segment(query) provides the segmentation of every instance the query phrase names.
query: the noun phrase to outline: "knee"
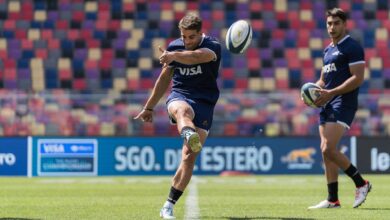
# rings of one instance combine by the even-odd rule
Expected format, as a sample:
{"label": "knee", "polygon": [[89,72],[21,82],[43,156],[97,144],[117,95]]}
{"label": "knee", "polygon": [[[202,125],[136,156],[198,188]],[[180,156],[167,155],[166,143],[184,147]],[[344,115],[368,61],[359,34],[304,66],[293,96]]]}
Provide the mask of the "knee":
{"label": "knee", "polygon": [[185,117],[192,118],[192,113],[191,109],[186,107],[187,108],[178,108],[174,110],[174,114],[176,118],[180,118]]}
{"label": "knee", "polygon": [[322,151],[322,155],[327,158],[331,159],[332,155],[331,149],[330,149],[326,147],[325,147],[321,149]]}
{"label": "knee", "polygon": [[330,159],[334,158],[335,154],[335,149],[331,147],[327,141],[323,141],[325,142],[322,142],[321,147],[321,151],[323,156],[329,159]]}

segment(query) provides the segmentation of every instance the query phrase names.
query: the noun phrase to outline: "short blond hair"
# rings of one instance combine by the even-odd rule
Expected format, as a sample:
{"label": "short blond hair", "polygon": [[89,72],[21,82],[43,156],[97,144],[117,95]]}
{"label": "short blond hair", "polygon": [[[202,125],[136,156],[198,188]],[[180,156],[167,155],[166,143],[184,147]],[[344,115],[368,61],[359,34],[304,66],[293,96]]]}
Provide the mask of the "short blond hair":
{"label": "short blond hair", "polygon": [[202,22],[201,18],[198,15],[192,13],[185,15],[180,21],[178,26],[180,29],[191,30],[195,30],[199,32],[201,30],[202,26]]}

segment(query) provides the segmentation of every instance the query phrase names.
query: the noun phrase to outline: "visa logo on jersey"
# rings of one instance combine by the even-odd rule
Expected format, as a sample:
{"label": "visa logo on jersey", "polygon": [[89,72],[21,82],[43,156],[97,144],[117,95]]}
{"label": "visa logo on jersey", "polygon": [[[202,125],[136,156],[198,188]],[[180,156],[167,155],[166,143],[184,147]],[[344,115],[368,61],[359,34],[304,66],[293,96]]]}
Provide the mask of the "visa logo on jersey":
{"label": "visa logo on jersey", "polygon": [[323,66],[322,71],[325,73],[334,72],[332,71],[337,71],[336,65],[333,63],[329,63],[331,64],[326,64],[328,65]]}
{"label": "visa logo on jersey", "polygon": [[197,65],[199,66],[188,68],[184,68],[180,67],[176,68],[179,69],[181,75],[187,75],[185,76],[194,75],[202,74],[202,70],[200,65]]}

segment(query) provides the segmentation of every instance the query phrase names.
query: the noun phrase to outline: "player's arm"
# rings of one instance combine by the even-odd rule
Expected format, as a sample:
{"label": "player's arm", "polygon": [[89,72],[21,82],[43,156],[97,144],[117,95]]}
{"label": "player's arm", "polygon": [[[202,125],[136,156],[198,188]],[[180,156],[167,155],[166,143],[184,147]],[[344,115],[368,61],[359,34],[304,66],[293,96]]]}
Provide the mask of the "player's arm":
{"label": "player's arm", "polygon": [[164,65],[162,70],[158,78],[155,83],[154,87],[152,90],[151,94],[146,103],[143,109],[134,119],[140,119],[145,122],[152,122],[153,116],[153,110],[154,108],[165,93],[168,88],[173,75],[173,68],[168,66],[169,65]]}
{"label": "player's arm", "polygon": [[191,51],[174,51],[170,52],[168,51],[164,51],[160,58],[160,63],[168,63],[168,64],[174,61],[184,64],[188,65],[192,65],[196,64],[205,63],[213,61],[217,59],[216,53],[210,49],[206,48],[201,48]]}
{"label": "player's arm", "polygon": [[150,96],[148,100],[145,105],[145,108],[152,109],[156,106],[158,102],[165,93],[168,88],[173,75],[173,71],[172,67],[164,66],[157,80]]}
{"label": "player's arm", "polygon": [[324,88],[325,86],[325,84],[323,71],[322,69],[321,72],[320,77],[316,83],[319,87]]}
{"label": "player's arm", "polygon": [[344,83],[337,87],[329,91],[333,96],[339,95],[350,92],[358,87],[363,83],[364,79],[364,67],[365,67],[364,63],[357,63],[359,64],[350,65],[349,68],[352,76],[345,81]]}
{"label": "player's arm", "polygon": [[320,92],[320,97],[313,103],[318,106],[322,106],[328,102],[332,97],[350,92],[358,87],[363,83],[364,79],[364,63],[356,63],[358,64],[351,65],[349,66],[350,72],[352,76],[345,81],[340,85],[330,90],[324,90],[322,89],[318,92]]}

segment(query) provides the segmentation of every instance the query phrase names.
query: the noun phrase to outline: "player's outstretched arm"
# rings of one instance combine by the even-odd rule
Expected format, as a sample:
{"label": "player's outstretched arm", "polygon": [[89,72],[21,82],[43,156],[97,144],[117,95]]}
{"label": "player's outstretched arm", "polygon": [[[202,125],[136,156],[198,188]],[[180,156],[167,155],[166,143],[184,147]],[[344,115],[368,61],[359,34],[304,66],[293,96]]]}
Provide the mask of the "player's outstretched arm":
{"label": "player's outstretched arm", "polygon": [[193,65],[202,63],[206,63],[211,61],[216,60],[216,53],[213,51],[207,48],[201,48],[191,51],[192,50],[184,51],[175,51],[171,52],[164,50],[160,48],[160,49],[163,53],[160,57],[160,63],[166,63],[168,64],[174,61],[184,64],[189,65]]}
{"label": "player's outstretched arm", "polygon": [[171,80],[172,78],[173,69],[167,65],[165,64],[164,64],[163,68],[155,84],[151,94],[141,112],[135,117],[134,118],[135,120],[139,119],[143,121],[144,122],[152,122],[153,120],[153,110],[154,108],[157,104],[168,88]]}

